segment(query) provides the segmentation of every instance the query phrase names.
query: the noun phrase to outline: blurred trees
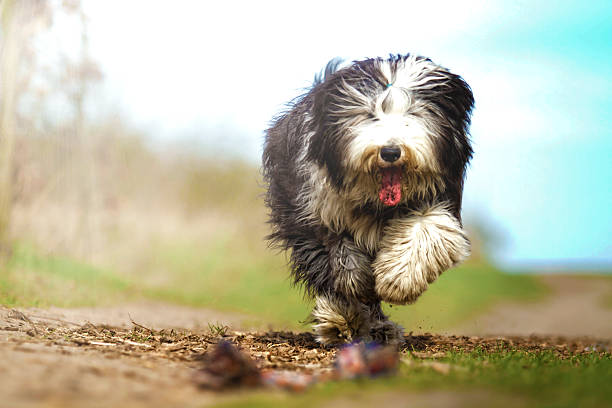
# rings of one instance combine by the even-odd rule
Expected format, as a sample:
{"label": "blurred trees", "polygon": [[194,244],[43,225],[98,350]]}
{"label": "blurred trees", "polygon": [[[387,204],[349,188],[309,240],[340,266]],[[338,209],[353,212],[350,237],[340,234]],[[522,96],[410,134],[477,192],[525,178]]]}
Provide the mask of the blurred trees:
{"label": "blurred trees", "polygon": [[15,131],[14,117],[15,113],[16,73],[18,64],[18,50],[16,42],[16,20],[14,16],[16,5],[14,0],[4,0],[0,6],[0,19],[2,31],[2,46],[0,50],[0,84],[1,88],[0,99],[0,250],[4,251],[9,226],[12,196],[12,183],[11,176]]}
{"label": "blurred trees", "polygon": [[23,66],[23,62],[32,62],[28,57],[28,40],[34,36],[40,29],[47,26],[45,22],[49,14],[48,4],[42,0],[3,0],[0,4],[0,151],[0,249],[6,249],[11,215],[11,211],[14,192],[13,180],[14,170],[14,152],[17,129],[17,108],[20,97],[28,86],[28,81],[32,74],[31,70]]}
{"label": "blurred trees", "polygon": [[[81,213],[81,228],[87,229],[90,222],[89,212],[93,201],[93,168],[91,164],[92,149],[86,130],[86,107],[89,85],[102,79],[99,68],[90,58],[87,31],[87,19],[79,0],[0,0],[0,221],[0,248],[8,249],[13,205],[18,196],[24,192],[24,186],[19,184],[32,168],[45,166],[41,162],[47,160],[63,161],[62,165],[66,173],[83,178],[85,182],[77,183]],[[56,137],[44,157],[38,157],[38,164],[32,160],[31,146],[49,139],[51,134]],[[62,48],[57,38],[63,36],[74,36],[76,26],[78,42]],[[57,183],[53,175],[47,174],[46,186],[38,185],[38,190],[47,190],[49,186]],[[56,20],[74,20],[71,33]]]}

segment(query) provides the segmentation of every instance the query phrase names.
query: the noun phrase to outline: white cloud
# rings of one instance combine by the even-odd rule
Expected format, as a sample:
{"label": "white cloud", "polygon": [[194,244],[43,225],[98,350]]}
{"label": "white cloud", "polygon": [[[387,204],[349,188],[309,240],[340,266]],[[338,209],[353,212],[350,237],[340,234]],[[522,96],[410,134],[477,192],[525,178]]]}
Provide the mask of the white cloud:
{"label": "white cloud", "polygon": [[496,11],[486,1],[476,2],[469,7],[450,0],[442,3],[385,2],[376,4],[362,1],[290,3],[284,2],[208,2],[190,1],[168,3],[167,1],[87,1],[86,8],[91,19],[91,36],[92,50],[98,57],[105,69],[110,89],[117,94],[131,114],[144,120],[155,118],[177,127],[201,118],[235,122],[246,128],[260,129],[286,101],[298,95],[327,60],[337,56],[352,58],[414,51],[427,54],[428,49],[440,54],[449,40],[465,34],[486,20],[485,16]]}

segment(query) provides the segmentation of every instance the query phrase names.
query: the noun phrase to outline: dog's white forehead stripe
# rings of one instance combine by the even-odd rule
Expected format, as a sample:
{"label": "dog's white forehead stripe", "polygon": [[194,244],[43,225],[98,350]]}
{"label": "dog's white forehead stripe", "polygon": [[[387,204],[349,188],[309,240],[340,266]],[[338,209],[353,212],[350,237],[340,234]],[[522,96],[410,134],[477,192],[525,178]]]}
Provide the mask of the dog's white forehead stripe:
{"label": "dog's white forehead stripe", "polygon": [[388,87],[377,99],[375,105],[374,114],[379,117],[385,114],[402,114],[407,111],[411,104],[411,99],[409,93],[398,87]]}
{"label": "dog's white forehead stripe", "polygon": [[387,60],[379,62],[379,69],[389,84],[393,87],[400,87],[409,91],[415,89],[427,89],[440,84],[433,83],[437,80],[443,79],[446,77],[439,71],[439,67],[430,61],[423,59],[418,60],[415,55],[410,57],[402,61],[397,61],[397,66],[394,74],[392,71],[391,62]]}
{"label": "dog's white forehead stripe", "polygon": [[444,81],[445,77],[440,71],[437,66],[430,61],[424,59],[418,60],[413,55],[404,61],[398,61],[394,72],[390,61],[379,61],[378,68],[385,79],[387,83],[387,87],[383,93],[377,97],[375,104],[375,113],[378,117],[383,114],[404,113],[409,109],[412,103],[412,99],[411,95],[412,91],[427,89],[440,85],[440,80]]}

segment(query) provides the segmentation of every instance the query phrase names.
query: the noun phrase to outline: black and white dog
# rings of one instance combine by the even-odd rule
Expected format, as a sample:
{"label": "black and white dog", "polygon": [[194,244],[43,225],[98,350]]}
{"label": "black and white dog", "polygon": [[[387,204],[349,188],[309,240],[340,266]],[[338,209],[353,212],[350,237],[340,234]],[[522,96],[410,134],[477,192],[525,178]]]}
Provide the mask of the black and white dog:
{"label": "black and white dog", "polygon": [[473,98],[470,88],[463,79],[426,58],[412,55],[361,60],[339,70],[335,60],[328,64],[323,75],[317,78],[308,93],[291,103],[289,110],[275,119],[266,136],[263,158],[263,170],[268,189],[266,197],[273,231],[269,237],[273,243],[289,251],[294,281],[303,285],[307,293],[316,299],[312,315],[318,340],[325,345],[358,340],[397,344],[403,340],[402,328],[388,320],[382,311],[380,301],[401,304],[413,303],[442,272],[462,261],[469,255],[470,245],[462,226],[460,214],[464,176],[472,151],[468,135]]}

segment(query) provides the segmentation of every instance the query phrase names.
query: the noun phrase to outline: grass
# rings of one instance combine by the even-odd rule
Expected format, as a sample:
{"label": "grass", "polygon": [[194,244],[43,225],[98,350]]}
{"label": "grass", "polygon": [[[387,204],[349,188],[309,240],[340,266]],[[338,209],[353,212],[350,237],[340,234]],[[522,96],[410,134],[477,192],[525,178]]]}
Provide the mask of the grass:
{"label": "grass", "polygon": [[452,326],[473,316],[499,302],[507,301],[528,302],[540,300],[549,291],[533,276],[508,274],[485,262],[476,263],[471,262],[446,272],[440,276],[418,300],[414,305],[389,308],[386,309],[392,318],[417,331],[438,331]]}
{"label": "grass", "polygon": [[[203,306],[250,314],[254,311],[266,322],[295,328],[308,317],[311,303],[301,297],[301,291],[290,284],[284,256],[274,254],[260,245],[250,245],[238,239],[219,240],[211,249],[203,250],[193,244],[171,245],[161,245],[157,250],[157,257],[150,269],[169,270],[173,271],[172,277],[159,287],[147,290],[149,295],[158,299],[183,303],[194,306]],[[542,298],[548,291],[534,276],[507,274],[484,262],[468,264],[444,273],[414,305],[400,307],[386,308],[393,319],[416,331],[435,331],[451,327],[501,301],[534,301]]]}
{"label": "grass", "polygon": [[328,383],[318,385],[301,395],[291,396],[268,392],[236,398],[220,406],[227,407],[303,407],[320,406],[324,401],[330,406],[340,405],[341,400],[352,406],[388,405],[390,398],[396,404],[400,402],[406,404],[413,400],[420,406],[442,405],[434,402],[423,403],[420,396],[429,394],[452,393],[453,406],[540,407],[598,407],[609,406],[612,396],[610,384],[612,368],[612,356],[608,353],[604,354],[592,353],[572,356],[563,360],[551,352],[528,352],[508,350],[500,350],[493,353],[475,351],[470,353],[450,352],[444,358],[436,360],[451,365],[450,374],[442,374],[420,360],[408,356],[403,360],[411,363],[402,365],[398,376],[376,380]]}
{"label": "grass", "polygon": [[211,334],[215,336],[221,337],[226,335],[228,330],[229,330],[229,327],[218,322],[216,323],[208,323],[208,327]]}
{"label": "grass", "polygon": [[[196,242],[161,242],[151,249],[146,263],[133,273],[118,272],[96,267],[61,256],[43,254],[32,245],[18,244],[0,276],[0,303],[13,306],[53,306],[70,307],[134,300],[145,298],[245,314],[245,321],[258,325],[271,325],[284,328],[305,329],[300,323],[307,319],[312,304],[301,297],[301,291],[290,284],[284,257],[268,250],[263,243],[239,232],[214,240],[202,247]],[[410,330],[420,331],[437,331],[449,328],[501,301],[532,301],[540,298],[547,292],[533,276],[507,274],[486,263],[469,263],[444,273],[413,306],[386,308],[392,317]]]}
{"label": "grass", "polygon": [[133,290],[133,285],[122,277],[114,273],[62,256],[42,253],[29,244],[18,244],[14,246],[10,259],[0,265],[0,304],[11,306],[44,307],[51,306],[65,307],[88,306],[113,303],[131,297]]}
{"label": "grass", "polygon": [[220,239],[208,248],[200,249],[196,243],[162,244],[156,250],[157,255],[150,265],[150,273],[157,274],[172,271],[162,285],[148,287],[145,292],[148,297],[199,307],[205,307],[242,313],[249,316],[257,322],[286,327],[297,327],[297,322],[305,320],[309,312],[307,303],[303,301],[298,290],[292,288],[286,272],[284,258],[266,251],[262,244],[252,245],[239,239]]}

